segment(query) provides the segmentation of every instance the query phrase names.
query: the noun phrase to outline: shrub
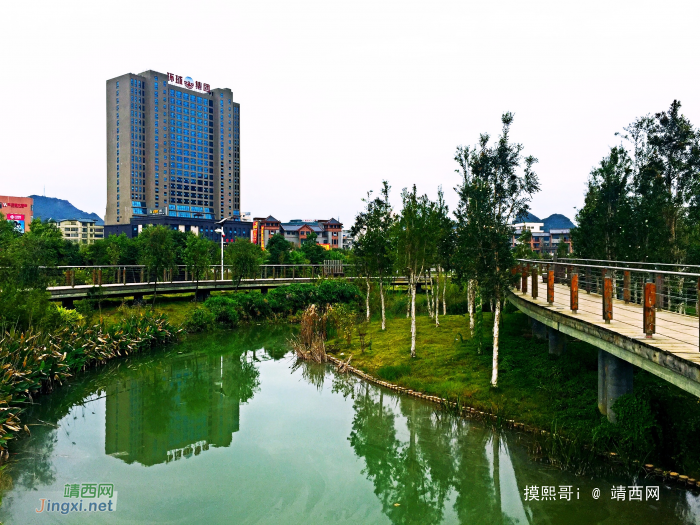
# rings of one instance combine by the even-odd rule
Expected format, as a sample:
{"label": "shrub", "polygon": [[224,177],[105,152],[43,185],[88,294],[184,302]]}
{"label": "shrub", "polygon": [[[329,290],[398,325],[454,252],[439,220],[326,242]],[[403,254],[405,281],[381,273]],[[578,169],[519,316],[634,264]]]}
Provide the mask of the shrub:
{"label": "shrub", "polygon": [[188,316],[184,323],[184,327],[187,332],[192,333],[206,331],[211,329],[216,319],[214,314],[208,309],[201,307],[197,307]]}
{"label": "shrub", "polygon": [[219,296],[217,297],[210,297],[205,301],[204,306],[211,311],[214,317],[215,321],[231,327],[235,326],[240,320],[237,303],[235,299],[223,296]]}
{"label": "shrub", "polygon": [[58,318],[58,322],[60,326],[76,326],[83,323],[85,317],[76,310],[63,308],[62,306],[55,306]]}

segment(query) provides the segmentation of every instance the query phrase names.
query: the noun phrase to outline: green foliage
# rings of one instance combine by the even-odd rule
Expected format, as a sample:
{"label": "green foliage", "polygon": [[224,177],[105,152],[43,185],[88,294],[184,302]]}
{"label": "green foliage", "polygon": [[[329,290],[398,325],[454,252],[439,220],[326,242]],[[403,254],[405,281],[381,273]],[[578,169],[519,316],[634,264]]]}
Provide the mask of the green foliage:
{"label": "green foliage", "polygon": [[233,327],[241,321],[250,321],[268,319],[280,316],[293,315],[303,310],[311,304],[326,305],[346,303],[355,304],[360,300],[359,291],[355,285],[342,280],[325,280],[316,285],[310,284],[296,284],[276,288],[265,294],[253,292],[211,297],[205,301],[204,306],[211,311],[216,321],[228,327]]}
{"label": "green foliage", "polygon": [[193,280],[200,280],[212,263],[211,252],[211,241],[203,237],[200,237],[190,233],[186,238],[183,256],[183,260],[189,272],[191,273]]}
{"label": "green foliage", "polygon": [[579,256],[590,258],[679,263],[697,259],[700,232],[698,222],[700,215],[700,133],[680,111],[681,103],[674,100],[667,111],[641,117],[625,128],[622,138],[627,142],[613,148],[610,152],[591,173],[584,205],[576,217],[577,227],[572,233],[574,249]]}
{"label": "green foliage", "polygon": [[312,264],[322,264],[325,258],[326,250],[317,243],[317,234],[312,232],[308,234],[305,240],[301,244],[301,250],[303,253],[305,258]]}
{"label": "green foliage", "polygon": [[288,254],[292,251],[293,245],[285,239],[283,235],[278,233],[272,236],[268,241],[266,246],[267,256],[267,264],[288,264]]}
{"label": "green foliage", "polygon": [[3,371],[0,381],[0,404],[4,409],[0,414],[0,450],[4,449],[12,434],[20,430],[21,407],[33,394],[48,392],[65,381],[80,370],[103,363],[116,357],[143,351],[176,339],[177,332],[170,327],[166,318],[153,312],[136,309],[122,309],[117,322],[108,328],[103,325],[87,326],[81,323],[72,323],[51,331],[20,330],[13,328],[6,330],[0,342],[0,367]]}
{"label": "green foliage", "polygon": [[215,315],[210,309],[202,307],[196,307],[187,318],[184,324],[185,330],[189,333],[193,333],[211,330],[216,320]]}
{"label": "green foliage", "polygon": [[140,249],[139,258],[139,262],[145,266],[149,276],[156,281],[161,278],[164,270],[169,270],[175,266],[175,257],[173,237],[173,231],[163,226],[150,226],[142,230],[141,234],[137,238]]}
{"label": "green foliage", "polygon": [[231,268],[232,280],[240,284],[241,280],[245,278],[253,278],[257,276],[259,267],[263,260],[264,256],[261,248],[256,244],[251,243],[248,239],[238,239],[234,242],[229,244],[225,252],[225,262]]}
{"label": "green foliage", "polygon": [[606,419],[602,420],[599,426],[593,430],[593,440],[597,447],[604,450],[615,450],[624,458],[645,461],[654,451],[661,442],[661,428],[657,421],[650,402],[645,395],[637,393],[629,393],[617,399],[613,407],[617,417],[617,421],[614,425]]}
{"label": "green foliage", "polygon": [[84,322],[85,319],[84,316],[77,311],[72,309],[63,308],[62,306],[55,306],[58,318],[58,324],[61,326],[74,326],[79,325]]}

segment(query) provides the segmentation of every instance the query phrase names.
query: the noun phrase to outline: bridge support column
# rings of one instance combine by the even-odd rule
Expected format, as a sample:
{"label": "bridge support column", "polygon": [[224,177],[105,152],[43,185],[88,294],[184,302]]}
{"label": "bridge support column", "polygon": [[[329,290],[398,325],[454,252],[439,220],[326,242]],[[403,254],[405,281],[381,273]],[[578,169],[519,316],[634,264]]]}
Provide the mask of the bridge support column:
{"label": "bridge support column", "polygon": [[534,319],[531,319],[532,327],[532,335],[538,339],[545,340],[547,339],[547,326],[542,323]]}
{"label": "bridge support column", "polygon": [[143,303],[144,301],[144,294],[140,293],[142,294],[134,294],[133,299],[133,304],[135,305],[139,305]]}
{"label": "bridge support column", "polygon": [[599,350],[598,361],[598,406],[601,413],[607,415],[609,421],[616,422],[616,415],[612,407],[617,399],[621,396],[633,391],[633,365],[617,357],[602,350]]}
{"label": "bridge support column", "polygon": [[210,291],[206,290],[199,290],[195,292],[195,302],[202,302],[206,300],[210,295]]}
{"label": "bridge support column", "polygon": [[561,332],[548,326],[547,331],[549,343],[549,355],[555,355],[560,356],[566,352],[566,335]]}
{"label": "bridge support column", "polygon": [[65,298],[61,300],[62,304],[62,307],[68,309],[74,309],[74,300],[71,298]]}
{"label": "bridge support column", "polygon": [[260,289],[260,293],[263,294],[267,294],[269,289],[264,287]]}

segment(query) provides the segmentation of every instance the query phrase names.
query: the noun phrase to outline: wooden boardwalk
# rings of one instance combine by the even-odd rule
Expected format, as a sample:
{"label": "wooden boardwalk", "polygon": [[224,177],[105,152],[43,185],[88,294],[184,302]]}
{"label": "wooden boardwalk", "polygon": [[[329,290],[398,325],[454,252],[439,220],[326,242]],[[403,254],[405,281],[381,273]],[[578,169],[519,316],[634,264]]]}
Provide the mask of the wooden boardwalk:
{"label": "wooden boardwalk", "polygon": [[550,327],[576,338],[586,341],[631,363],[655,374],[700,397],[700,347],[698,318],[661,310],[656,311],[656,333],[648,340],[643,331],[643,306],[635,303],[626,304],[621,300],[613,299],[613,319],[607,325],[602,318],[602,296],[580,290],[578,300],[579,310],[574,314],[570,308],[570,288],[564,284],[554,284],[554,304],[547,303],[547,284],[538,276],[538,299],[532,299],[532,279],[528,277],[528,290],[526,294],[516,289],[512,290],[511,302],[523,312]]}

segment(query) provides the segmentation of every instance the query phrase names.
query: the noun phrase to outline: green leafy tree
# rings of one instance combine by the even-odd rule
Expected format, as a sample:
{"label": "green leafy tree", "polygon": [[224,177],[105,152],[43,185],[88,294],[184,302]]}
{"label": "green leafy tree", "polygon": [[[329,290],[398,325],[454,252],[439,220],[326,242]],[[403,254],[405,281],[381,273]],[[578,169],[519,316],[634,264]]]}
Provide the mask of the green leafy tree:
{"label": "green leafy tree", "polygon": [[237,282],[237,286],[239,286],[243,278],[255,278],[264,259],[264,255],[260,246],[252,243],[246,239],[239,238],[234,242],[228,245],[225,252],[225,260],[227,265],[231,267],[232,280]]}
{"label": "green leafy tree", "polygon": [[286,240],[282,234],[274,234],[268,241],[266,247],[268,264],[288,264],[288,255],[294,245]]}
{"label": "green leafy tree", "polygon": [[196,282],[196,286],[198,290],[198,282],[205,273],[212,263],[211,250],[211,246],[212,242],[205,238],[189,233],[186,239],[183,255],[184,262],[186,267]]}
{"label": "green leafy tree", "polygon": [[370,283],[373,278],[378,279],[381,307],[382,331],[386,326],[384,280],[390,275],[392,269],[391,246],[392,209],[389,200],[390,185],[384,180],[380,197],[372,199],[370,191],[365,201],[365,209],[357,215],[355,222],[351,229],[351,233],[354,239],[353,251],[357,266],[362,269],[366,279],[366,320],[370,321]]}
{"label": "green leafy tree", "polygon": [[626,258],[630,253],[633,231],[633,211],[634,203],[632,183],[633,171],[632,162],[626,150],[621,147],[612,147],[608,156],[601,160],[600,166],[592,170],[588,182],[588,186],[583,207],[579,210],[576,216],[577,227],[572,230],[571,234],[574,248],[579,256],[583,258],[617,260]]}
{"label": "green leafy tree", "polygon": [[157,289],[157,281],[164,271],[174,268],[176,263],[175,256],[175,248],[173,240],[172,231],[163,226],[150,226],[142,230],[138,238],[140,250],[139,262],[144,265],[149,279],[153,278],[154,286],[154,291],[153,304],[155,304]]}
{"label": "green leafy tree", "polygon": [[402,211],[392,229],[392,235],[395,248],[395,263],[397,271],[407,276],[410,296],[411,338],[411,357],[416,357],[416,291],[419,280],[423,277],[427,268],[432,264],[436,247],[433,224],[435,215],[433,209],[435,205],[424,195],[418,196],[415,184],[410,192],[406,188],[401,193],[402,201]]}
{"label": "green leafy tree", "polygon": [[326,250],[317,243],[317,233],[311,232],[301,244],[301,249],[304,254],[305,258],[309,260],[311,264],[322,264],[325,258]]}
{"label": "green leafy tree", "polygon": [[510,130],[514,115],[506,112],[502,117],[502,133],[493,146],[489,145],[490,137],[483,133],[476,148],[459,147],[455,158],[459,164],[463,182],[457,189],[459,200],[457,213],[462,274],[478,283],[481,294],[489,298],[494,306],[493,351],[491,385],[497,388],[498,374],[499,332],[502,301],[512,281],[511,269],[514,264],[514,257],[510,247],[513,231],[512,220],[527,213],[532,195],[539,190],[538,178],[532,168],[538,160],[531,156],[522,158],[523,145],[510,142]]}

